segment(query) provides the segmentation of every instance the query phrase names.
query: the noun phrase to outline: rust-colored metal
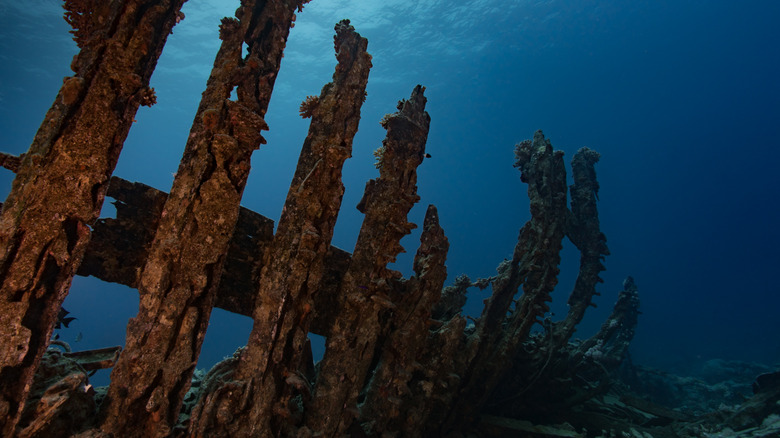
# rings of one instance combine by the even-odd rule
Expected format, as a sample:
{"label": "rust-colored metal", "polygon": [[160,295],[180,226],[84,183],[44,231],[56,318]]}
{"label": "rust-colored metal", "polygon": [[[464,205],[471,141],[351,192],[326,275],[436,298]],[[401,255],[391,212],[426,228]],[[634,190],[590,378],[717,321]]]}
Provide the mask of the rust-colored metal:
{"label": "rust-colored metal", "polygon": [[[100,412],[100,428],[104,433],[127,436],[169,436],[177,422],[183,399],[189,387],[217,293],[232,234],[239,217],[240,203],[250,169],[251,153],[265,142],[260,131],[268,129],[264,119],[295,12],[304,4],[301,0],[279,1],[244,0],[236,12],[236,18],[224,18],[220,27],[221,46],[197,112],[173,186],[163,208],[157,230],[138,280],[140,303],[139,314],[128,323],[126,346],[112,373],[110,386]],[[237,87],[237,100],[229,99],[232,89]],[[244,57],[243,48],[246,43],[248,54]]]}
{"label": "rust-colored metal", "polygon": [[0,217],[0,348],[0,427],[5,436],[12,434],[26,399],[35,369],[48,344],[61,306],[90,239],[90,225],[98,218],[107,185],[139,105],[154,103],[154,91],[147,86],[168,35],[181,16],[180,8],[185,0],[67,0],[65,4],[67,21],[74,26],[74,36],[81,50],[70,65],[75,75],[66,79],[22,161]]}
{"label": "rust-colored metal", "polygon": [[[238,360],[230,383],[217,389],[193,412],[192,433],[204,436],[233,436],[249,429],[259,436],[288,435],[290,426],[288,400],[305,386],[299,373],[310,324],[315,313],[313,296],[322,292],[319,287],[325,275],[330,243],[344,190],[341,180],[341,171],[344,161],[351,156],[352,141],[357,130],[372,58],[366,51],[368,41],[356,32],[347,19],[336,24],[335,48],[338,61],[332,82],[324,86],[320,95],[310,107],[311,123],[287,197],[275,236],[267,249],[260,278],[253,317],[254,325],[246,348]],[[231,410],[231,420],[226,422],[215,413],[216,406]]]}
{"label": "rust-colored metal", "polygon": [[[179,19],[182,0],[65,0],[66,16],[81,52],[73,62],[75,77],[67,78],[27,154],[18,157],[0,153],[0,166],[19,173],[0,217],[0,423],[4,436],[302,436],[444,436],[473,429],[488,408],[502,415],[558,413],[603,391],[624,359],[636,325],[639,303],[635,285],[629,278],[612,315],[595,337],[576,345],[568,341],[594,297],[607,250],[596,207],[598,186],[594,168],[599,154],[583,147],[573,158],[572,208],[567,208],[566,176],[562,156],[540,132],[516,147],[516,162],[530,197],[531,218],[522,228],[511,259],[499,264],[497,276],[472,282],[465,274],[444,290],[448,244],[434,206],[428,206],[411,279],[387,267],[403,250],[399,241],[415,227],[406,217],[417,200],[417,167],[423,162],[430,121],[421,85],[381,121],[388,135],[375,154],[380,176],[368,182],[358,208],[365,216],[353,255],[330,245],[344,190],[340,177],[359,123],[371,61],[366,41],[345,19],[336,25],[335,48],[338,61],[332,82],[302,103],[300,113],[312,121],[275,235],[273,221],[239,206],[253,151],[263,142],[264,118],[290,27],[306,0],[242,0],[234,18],[223,19],[219,34],[222,41],[170,194],[110,176],[137,107],[155,101],[147,82],[168,33]],[[46,348],[74,273],[137,287],[141,300],[139,313],[128,325],[125,351],[118,347],[73,353]],[[213,306],[252,317],[255,323],[246,347],[213,368],[188,391]],[[581,252],[580,276],[570,297],[568,317],[558,324],[543,320],[557,278],[563,238],[567,236]],[[468,288],[493,288],[482,315],[471,324],[460,314]],[[113,367],[112,382],[98,414],[87,371]],[[325,357],[315,369],[307,333],[326,335]],[[105,195],[116,199],[117,218],[96,219]],[[601,383],[571,389],[573,372]],[[543,323],[544,335],[530,334],[532,325]]]}
{"label": "rust-colored metal", "polygon": [[382,147],[379,178],[367,182],[363,198],[358,206],[365,216],[349,267],[343,278],[340,293],[342,307],[328,338],[324,357],[321,362],[312,403],[306,414],[306,426],[316,434],[320,432],[324,436],[340,436],[352,423],[359,414],[357,399],[369,372],[377,342],[385,330],[381,315],[398,306],[393,302],[392,281],[400,279],[401,273],[386,268],[403,249],[399,241],[416,226],[407,221],[407,215],[419,198],[416,192],[417,168],[423,161],[430,120],[425,108],[424,87],[416,86],[409,99],[399,102],[397,112],[385,117],[382,124],[388,131]]}

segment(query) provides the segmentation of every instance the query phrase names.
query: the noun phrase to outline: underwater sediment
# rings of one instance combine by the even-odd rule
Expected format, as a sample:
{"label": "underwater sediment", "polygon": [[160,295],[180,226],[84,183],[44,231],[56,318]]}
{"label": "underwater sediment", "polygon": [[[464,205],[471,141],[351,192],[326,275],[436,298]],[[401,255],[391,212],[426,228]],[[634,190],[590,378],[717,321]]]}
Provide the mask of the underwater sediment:
{"label": "underwater sediment", "polygon": [[[18,174],[0,215],[0,336],[0,417],[4,436],[298,436],[569,436],[703,436],[723,429],[771,431],[780,395],[780,378],[769,370],[756,382],[755,396],[735,410],[717,415],[689,415],[641,397],[649,378],[628,360],[628,348],[638,323],[639,295],[634,279],[627,277],[611,315],[595,335],[583,341],[571,338],[596,294],[608,249],[598,218],[597,152],[583,147],[571,159],[573,185],[567,187],[565,158],[540,131],[515,147],[515,164],[530,201],[530,220],[522,225],[511,258],[498,263],[495,277],[472,280],[461,274],[447,287],[446,257],[450,247],[435,206],[428,205],[410,279],[389,267],[404,249],[399,241],[416,227],[407,216],[417,201],[417,168],[423,161],[430,122],[424,88],[418,84],[381,122],[388,133],[376,153],[379,177],[368,181],[358,208],[365,216],[352,253],[330,245],[344,192],[341,166],[351,155],[372,62],[367,41],[345,19],[335,25],[334,48],[337,61],[332,81],[301,104],[301,115],[312,119],[275,234],[273,221],[239,206],[250,169],[250,156],[263,142],[264,118],[291,25],[307,0],[242,0],[235,17],[222,19],[221,42],[170,193],[111,175],[138,106],[156,101],[147,83],[170,30],[181,18],[181,1],[65,1],[66,14],[81,52],[28,152],[20,157],[0,154],[0,164]],[[129,321],[125,346],[77,353],[51,335],[67,319],[62,304],[74,275],[89,275],[137,288],[141,299],[138,314]],[[203,375],[195,370],[211,311],[215,306],[253,318],[254,325],[245,347]],[[557,282],[564,238],[580,252],[579,274],[568,299],[569,313],[559,322],[546,317]],[[469,288],[492,289],[479,318],[461,314]],[[110,386],[99,393],[89,385],[89,371],[113,367]],[[326,337],[325,356],[315,365],[307,337],[310,332]],[[116,200],[117,218],[97,218],[105,195]]]}

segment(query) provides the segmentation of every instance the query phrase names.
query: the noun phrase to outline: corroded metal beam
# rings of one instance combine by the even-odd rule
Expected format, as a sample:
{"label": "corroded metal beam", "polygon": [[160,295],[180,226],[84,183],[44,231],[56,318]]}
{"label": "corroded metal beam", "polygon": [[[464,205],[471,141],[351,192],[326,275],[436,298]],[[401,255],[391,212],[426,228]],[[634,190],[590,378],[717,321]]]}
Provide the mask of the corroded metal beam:
{"label": "corroded metal beam", "polygon": [[384,317],[388,310],[396,308],[392,283],[402,277],[401,273],[387,268],[404,249],[399,241],[416,226],[407,220],[407,215],[419,198],[417,194],[417,168],[423,161],[430,122],[430,117],[425,109],[424,87],[418,85],[413,91],[410,98],[399,102],[398,111],[385,117],[382,123],[387,132],[381,151],[379,178],[368,181],[358,208],[365,216],[350,264],[342,282],[339,296],[343,304],[328,338],[312,402],[306,414],[305,424],[312,432],[326,436],[341,436],[355,419],[358,408],[358,396],[365,383],[374,358],[375,348],[387,330]]}
{"label": "corroded metal beam", "polygon": [[[112,371],[110,386],[100,409],[99,429],[106,434],[134,436],[170,436],[177,422],[184,397],[189,388],[217,294],[232,234],[238,221],[241,200],[249,174],[252,152],[265,142],[260,132],[269,129],[264,119],[296,11],[303,7],[304,0],[242,0],[234,18],[223,18],[220,27],[221,44],[188,137],[183,156],[137,282],[140,298],[139,313],[128,322],[125,350]],[[237,99],[231,99],[231,93],[235,88]]]}
{"label": "corroded metal beam", "polygon": [[34,373],[52,335],[58,313],[90,239],[90,226],[99,215],[107,185],[139,106],[153,104],[156,99],[149,81],[172,27],[183,17],[180,10],[184,0],[65,0],[65,20],[75,28],[72,32],[80,51],[70,64],[75,76],[66,78],[18,169],[17,175],[0,217],[0,378],[0,428],[4,437],[12,434],[24,406]]}
{"label": "corroded metal beam", "polygon": [[[301,114],[312,118],[276,233],[265,254],[253,315],[254,325],[246,347],[238,359],[230,381],[212,389],[193,410],[190,432],[198,436],[238,436],[250,429],[255,436],[292,436],[288,402],[298,391],[296,381],[308,341],[307,336],[313,315],[317,312],[314,296],[322,294],[320,283],[326,272],[327,255],[344,192],[341,176],[344,162],[351,155],[353,138],[357,131],[372,58],[366,51],[368,42],[355,31],[347,19],[335,25],[334,45],[338,62],[331,82],[325,85],[318,98],[309,98],[302,107]],[[219,412],[231,411],[231,418],[228,422]]]}

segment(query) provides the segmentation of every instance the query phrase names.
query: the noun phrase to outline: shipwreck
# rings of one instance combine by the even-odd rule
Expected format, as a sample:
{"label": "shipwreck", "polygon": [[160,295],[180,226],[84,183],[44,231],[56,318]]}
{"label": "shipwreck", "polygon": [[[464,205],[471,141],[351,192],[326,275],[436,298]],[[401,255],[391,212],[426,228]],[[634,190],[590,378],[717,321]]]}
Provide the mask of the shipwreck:
{"label": "shipwreck", "polygon": [[[570,160],[574,184],[567,188],[564,158],[539,131],[515,147],[515,162],[530,199],[531,219],[521,227],[510,259],[498,261],[496,276],[473,280],[461,274],[447,284],[446,258],[449,244],[434,205],[428,205],[410,279],[388,267],[403,249],[399,241],[416,227],[406,216],[418,200],[416,168],[424,161],[429,124],[424,86],[417,86],[381,122],[387,133],[376,153],[379,176],[367,182],[358,208],[365,216],[355,247],[349,252],[330,245],[344,192],[341,167],[350,156],[372,63],[367,41],[345,19],[335,25],[334,48],[337,61],[332,81],[300,105],[301,116],[312,119],[275,233],[273,220],[239,206],[249,173],[251,153],[264,143],[265,115],[291,26],[307,0],[242,0],[234,18],[224,18],[220,27],[221,44],[169,194],[112,174],[137,109],[157,100],[148,82],[171,29],[182,19],[182,0],[65,0],[65,14],[80,52],[26,154],[0,156],[0,165],[17,174],[0,216],[0,426],[4,437],[297,436],[586,436],[584,429],[642,430],[631,418],[605,426],[606,416],[587,415],[581,407],[608,391],[624,363],[638,318],[639,297],[633,279],[627,278],[611,316],[593,338],[574,342],[572,336],[593,299],[608,249],[599,225],[595,151],[583,147]],[[136,288],[141,298],[137,315],[129,321],[125,346],[76,353],[52,336],[62,320],[62,306],[74,275],[88,275]],[[195,368],[213,307],[253,317],[254,325],[245,347],[201,376]],[[568,299],[569,313],[558,322],[545,317],[557,279],[563,239],[569,239],[580,252],[579,275]],[[461,312],[468,288],[492,289],[479,318],[466,317]],[[89,371],[112,367],[110,387],[97,389],[89,384]],[[314,364],[308,333],[326,337],[325,357]],[[105,197],[115,200],[117,218],[99,218]],[[686,420],[656,409],[655,416],[669,422]]]}

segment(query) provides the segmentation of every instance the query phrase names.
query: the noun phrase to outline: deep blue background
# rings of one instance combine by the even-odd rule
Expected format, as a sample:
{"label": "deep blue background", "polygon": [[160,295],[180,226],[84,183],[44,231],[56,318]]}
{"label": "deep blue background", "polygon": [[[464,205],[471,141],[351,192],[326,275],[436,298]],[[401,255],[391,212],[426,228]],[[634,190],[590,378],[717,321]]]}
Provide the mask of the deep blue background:
{"label": "deep blue background", "polygon": [[[678,0],[570,1],[313,0],[297,17],[268,114],[268,144],[256,153],[243,205],[277,220],[309,122],[297,117],[298,104],[329,81],[335,62],[332,43],[333,24],[346,17],[368,40],[374,63],[353,156],[343,169],[346,194],[333,243],[351,251],[363,216],[355,210],[366,180],[377,176],[372,154],[385,135],[377,122],[419,83],[426,86],[432,123],[427,149],[432,156],[419,169],[420,204],[412,211],[412,221],[421,224],[426,203],[436,204],[451,244],[448,265],[451,279],[463,272],[474,278],[493,275],[498,262],[510,255],[520,227],[528,217],[526,189],[513,165],[513,145],[539,129],[569,158],[579,147],[588,146],[603,154],[599,166],[601,224],[611,250],[598,303],[581,326],[578,336],[590,336],[606,317],[626,275],[634,276],[641,292],[642,314],[632,352],[635,362],[673,369],[716,357],[780,363],[778,265],[779,221],[777,164],[780,157],[780,1],[719,1]],[[140,110],[114,174],[169,191],[218,44],[217,27],[221,17],[234,13],[238,0],[192,0],[183,7],[187,18],[174,29],[152,80],[159,104]],[[0,150],[24,153],[77,53],[57,0],[18,1],[0,0]],[[138,311],[135,290],[78,277],[64,306],[80,319],[60,334],[67,342],[84,333],[76,349],[122,344],[126,320]],[[206,368],[245,343],[252,321],[215,309],[200,364]],[[554,295],[556,317],[565,314],[565,302],[576,275],[578,254],[566,245],[560,285]],[[397,266],[408,275],[419,233],[402,241],[408,252]],[[473,291],[466,312],[477,315],[487,292]],[[14,176],[5,170],[0,175],[0,194],[5,197]]]}

